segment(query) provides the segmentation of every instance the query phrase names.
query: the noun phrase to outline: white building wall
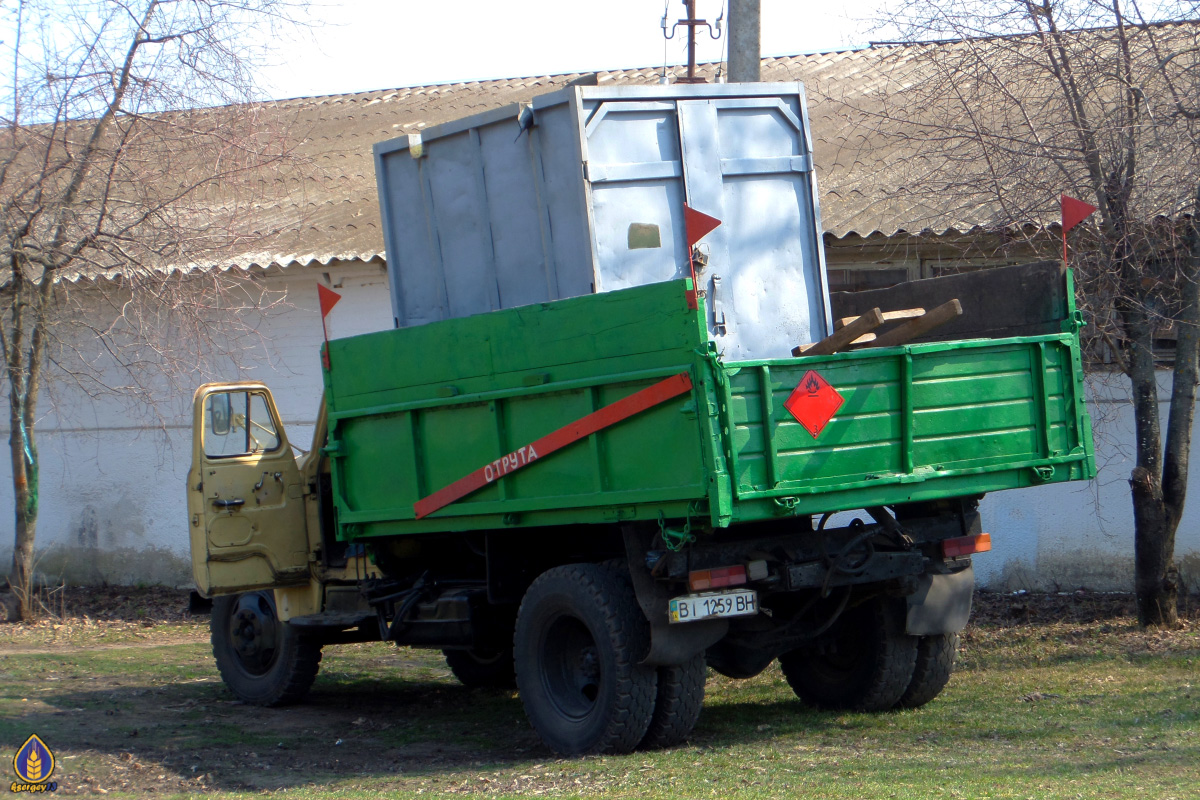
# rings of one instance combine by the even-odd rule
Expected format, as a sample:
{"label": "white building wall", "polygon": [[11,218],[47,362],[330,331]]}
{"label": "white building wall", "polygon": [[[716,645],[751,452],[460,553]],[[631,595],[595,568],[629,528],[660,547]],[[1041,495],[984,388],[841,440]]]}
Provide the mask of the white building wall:
{"label": "white building wall", "polygon": [[[1080,587],[1101,590],[1132,590],[1134,541],[1132,508],[1128,480],[1135,463],[1133,408],[1129,402],[1129,383],[1123,376],[1095,375],[1089,378],[1088,409],[1093,421],[1098,471],[1096,480],[996,493],[986,497],[981,505],[984,529],[993,535],[993,551],[975,558],[977,577],[983,585],[998,589],[1074,590]],[[1193,469],[1189,472],[1188,501],[1176,535],[1176,555],[1183,579],[1193,590],[1200,590],[1200,420],[1193,423]],[[1169,405],[1171,372],[1159,371],[1159,414],[1165,431]]]}
{"label": "white building wall", "polygon": [[[160,422],[151,421],[148,414],[130,414],[113,400],[93,401],[77,390],[62,388],[43,396],[37,433],[40,465],[40,508],[37,537],[38,567],[48,580],[113,584],[162,583],[181,586],[191,581],[185,483],[191,457],[191,392],[196,386],[187,386],[159,404]],[[221,374],[222,378],[259,379],[271,387],[291,441],[308,450],[322,391],[319,355],[322,334],[316,287],[319,280],[343,296],[326,320],[333,339],[392,327],[392,315],[385,273],[379,263],[291,269],[260,281],[282,301],[279,311],[262,316],[255,337],[244,336],[245,362],[239,374]],[[0,559],[5,573],[10,562],[15,525],[10,463],[6,453],[0,461]]]}
{"label": "white building wall", "polygon": [[[163,425],[151,425],[111,403],[95,403],[78,395],[59,396],[38,430],[41,465],[41,508],[38,537],[41,570],[51,579],[63,576],[78,582],[186,584],[190,579],[187,520],[184,485],[191,456],[190,387],[162,404]],[[1070,589],[1127,590],[1132,588],[1133,527],[1127,480],[1132,467],[1133,435],[1132,412],[1122,380],[1093,383],[1088,405],[1096,424],[1098,480],[991,494],[982,503],[984,529],[993,534],[993,552],[975,558],[979,584],[996,589]],[[380,264],[354,264],[289,269],[282,275],[262,279],[273,289],[286,291],[286,309],[261,319],[254,342],[247,341],[248,365],[239,377],[259,379],[270,385],[292,441],[308,449],[322,387],[318,354],[322,336],[315,285],[321,280],[344,296],[328,317],[330,337],[337,338],[392,327],[387,279]],[[1200,467],[1190,474],[1190,507],[1179,528],[1176,550],[1191,586],[1200,586]],[[8,458],[0,460],[0,559],[10,560],[14,514]],[[1162,410],[1165,416],[1169,376],[1164,374]]]}

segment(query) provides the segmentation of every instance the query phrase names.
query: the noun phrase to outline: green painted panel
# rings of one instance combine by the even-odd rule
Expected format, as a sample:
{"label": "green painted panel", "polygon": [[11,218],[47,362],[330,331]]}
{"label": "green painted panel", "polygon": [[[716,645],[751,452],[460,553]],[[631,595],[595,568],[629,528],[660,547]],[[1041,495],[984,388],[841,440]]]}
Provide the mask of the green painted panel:
{"label": "green painted panel", "polygon": [[[498,442],[494,403],[481,404],[429,409],[418,413],[419,438],[424,444],[422,461],[416,466],[422,472],[430,492],[452,483],[467,474],[504,455]],[[494,483],[476,492],[464,502],[484,502],[499,499],[499,486]],[[401,501],[409,505],[420,498],[389,495],[385,498],[388,502]],[[565,397],[562,403],[565,409],[571,404]]]}
{"label": "green painted panel", "polygon": [[851,414],[840,414],[831,420],[815,441],[810,433],[788,416],[787,420],[776,427],[775,440],[780,454],[808,452],[820,448],[848,448],[893,440],[900,435],[901,418],[899,412],[889,413]]}
{"label": "green painted panel", "polygon": [[413,414],[398,414],[388,420],[380,419],[364,424],[355,420],[338,426],[338,434],[347,451],[355,455],[350,460],[339,459],[341,498],[347,509],[357,509],[370,504],[373,498],[391,495],[410,497],[419,495],[418,478],[422,473],[418,470],[396,470],[391,467],[397,463],[413,464],[417,462],[415,448],[416,441],[412,435]]}
{"label": "green painted panel", "polygon": [[[585,441],[555,454],[552,459],[528,467],[522,480],[500,481],[496,485],[507,488],[506,500],[531,496],[554,496],[575,492],[600,490],[601,467]],[[548,432],[545,421],[561,419],[565,423],[585,416],[595,411],[589,390],[527,397],[506,401],[506,447],[497,449],[496,458],[540,437]],[[485,499],[482,492],[461,500],[459,504],[468,504]],[[631,394],[634,387],[624,386],[622,395]],[[474,468],[458,469],[457,478]],[[478,467],[479,456],[472,454]]]}
{"label": "green painted panel", "polygon": [[[835,385],[844,396],[848,396],[848,389],[853,388],[853,411],[860,416],[875,414],[885,415],[895,413],[900,407],[900,391],[898,382],[889,383],[867,383],[854,388],[840,383]],[[754,424],[761,424],[763,412],[760,392],[756,390],[733,396],[729,405],[731,420],[735,425]],[[772,392],[773,408],[784,409],[783,405],[795,388],[789,388]],[[793,419],[788,415],[784,421]]]}
{"label": "green painted panel", "polygon": [[913,381],[913,404],[918,407],[933,407],[947,404],[947,397],[961,398],[965,404],[1019,400],[1027,402],[1035,394],[1034,378],[1028,367],[1020,371],[983,374],[939,380]]}
{"label": "green painted panel", "polygon": [[[913,434],[919,438],[929,431],[942,435],[963,434],[970,435],[983,431],[1022,427],[1033,428],[1037,425],[1039,411],[1030,397],[1023,400],[1015,400],[936,408],[917,408],[914,413]],[[1049,399],[1048,405],[1052,419],[1063,419],[1063,403],[1060,397]]]}
{"label": "green painted panel", "polygon": [[857,480],[867,474],[900,472],[901,466],[901,446],[894,436],[892,440],[879,441],[846,447],[841,446],[814,448],[802,453],[780,454],[781,482],[795,481],[812,482],[824,484],[840,484],[848,479]]}
{"label": "green painted panel", "polygon": [[[605,431],[602,441],[605,455],[605,471],[610,489],[615,491],[664,488],[681,485],[699,486],[703,496],[707,473],[704,463],[694,404],[667,403],[649,410]],[[616,399],[606,387],[602,400],[606,404]],[[677,436],[675,432],[687,428],[691,436]]]}
{"label": "green painted panel", "polygon": [[913,443],[914,463],[939,471],[961,467],[973,467],[1025,460],[1036,458],[1040,451],[1038,431],[1034,426],[1020,428],[980,431],[968,435],[916,438]]}
{"label": "green painted panel", "polygon": [[1022,372],[1029,370],[1029,348],[1025,345],[998,345],[993,348],[952,349],[939,352],[926,350],[919,359],[914,358],[913,373],[914,382],[938,378],[952,378],[958,376],[975,376],[983,373],[998,375]]}

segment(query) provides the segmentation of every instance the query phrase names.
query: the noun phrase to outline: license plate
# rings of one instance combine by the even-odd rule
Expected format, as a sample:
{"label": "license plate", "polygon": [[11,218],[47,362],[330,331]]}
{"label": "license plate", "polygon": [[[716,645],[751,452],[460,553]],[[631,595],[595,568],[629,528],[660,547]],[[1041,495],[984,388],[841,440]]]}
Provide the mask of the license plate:
{"label": "license plate", "polygon": [[730,591],[704,593],[680,596],[669,601],[669,621],[673,623],[690,622],[713,618],[753,615],[758,613],[757,594],[754,590],[734,590]]}

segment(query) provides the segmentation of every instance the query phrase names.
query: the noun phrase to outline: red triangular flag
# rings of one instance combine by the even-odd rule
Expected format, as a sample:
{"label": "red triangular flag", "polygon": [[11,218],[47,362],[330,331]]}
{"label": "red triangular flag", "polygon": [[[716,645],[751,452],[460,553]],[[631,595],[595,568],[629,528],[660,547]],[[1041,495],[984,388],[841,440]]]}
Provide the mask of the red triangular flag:
{"label": "red triangular flag", "polygon": [[1093,205],[1070,197],[1064,194],[1060,198],[1062,225],[1064,234],[1088,217],[1092,213],[1098,209]]}
{"label": "red triangular flag", "polygon": [[721,224],[720,220],[695,210],[685,204],[684,208],[686,233],[688,246],[693,245]]}
{"label": "red triangular flag", "polygon": [[321,314],[323,320],[341,298],[341,295],[327,288],[323,284],[318,284],[318,291]]}

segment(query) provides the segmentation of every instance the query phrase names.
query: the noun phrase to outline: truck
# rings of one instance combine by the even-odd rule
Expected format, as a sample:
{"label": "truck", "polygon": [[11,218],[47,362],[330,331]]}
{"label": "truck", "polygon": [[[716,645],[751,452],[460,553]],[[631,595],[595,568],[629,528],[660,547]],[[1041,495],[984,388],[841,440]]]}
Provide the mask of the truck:
{"label": "truck", "polygon": [[[195,392],[192,464],[186,485],[196,591],[213,599],[211,629],[215,662],[227,687],[246,704],[279,705],[299,701],[315,682],[323,646],[371,640],[442,650],[452,673],[467,686],[517,690],[531,724],[548,748],[565,755],[665,747],[684,741],[699,719],[708,668],[731,678],[752,678],[776,661],[796,697],[814,708],[876,711],[923,706],[947,686],[974,590],[973,556],[991,549],[977,503],[988,492],[1093,478],[1095,471],[1071,275],[1058,262],[924,279],[873,292],[830,294],[825,270],[809,125],[800,84],[573,87],[374,146],[395,328],[326,342],[320,352],[325,393],[309,449],[295,455],[268,386],[255,380],[205,384]],[[939,329],[919,313],[935,307],[955,309]],[[859,335],[890,316],[898,329]]]}

